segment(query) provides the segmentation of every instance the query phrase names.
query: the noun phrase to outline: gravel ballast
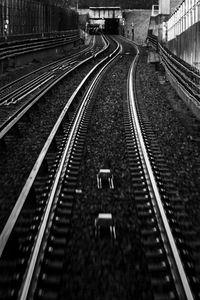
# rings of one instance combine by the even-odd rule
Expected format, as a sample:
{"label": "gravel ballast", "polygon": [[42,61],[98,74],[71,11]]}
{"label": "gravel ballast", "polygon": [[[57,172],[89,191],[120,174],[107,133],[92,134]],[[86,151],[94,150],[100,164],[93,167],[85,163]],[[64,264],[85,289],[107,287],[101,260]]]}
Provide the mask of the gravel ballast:
{"label": "gravel ballast", "polygon": [[[141,243],[140,232],[140,225],[137,216],[128,164],[128,156],[126,150],[123,113],[123,107],[126,97],[128,71],[134,56],[134,52],[131,46],[126,47],[123,54],[112,67],[99,87],[93,98],[95,101],[91,120],[88,131],[83,161],[78,184],[78,188],[82,190],[82,194],[77,197],[72,218],[72,227],[69,244],[66,250],[66,258],[60,299],[99,299],[152,299],[152,292],[150,286],[145,256]],[[99,213],[111,213],[115,223],[117,239],[113,242],[111,238],[103,239],[95,236],[95,219]],[[114,190],[106,189],[98,190],[96,178],[100,168],[111,168],[114,176]]]}
{"label": "gravel ballast", "polygon": [[[66,81],[53,88],[53,90],[43,97],[36,108],[33,108],[29,114],[29,122],[21,123],[19,127],[19,136],[17,132],[12,136],[5,137],[6,145],[6,151],[1,148],[0,165],[0,230],[2,230],[9,215],[30,173],[45,142],[65,105],[72,94],[82,80],[89,72],[96,63],[94,60],[93,62],[81,67],[78,72],[74,72],[67,76]],[[97,46],[102,44],[101,38],[97,44]]]}
{"label": "gravel ballast", "polygon": [[[141,243],[140,226],[134,201],[126,149],[123,116],[123,104],[126,98],[128,70],[135,54],[132,47],[128,47],[112,67],[99,87],[98,92],[93,96],[95,100],[92,117],[89,126],[78,184],[78,189],[82,191],[76,198],[72,219],[72,226],[69,243],[67,247],[62,282],[59,299],[81,300],[88,299],[153,299],[144,252]],[[147,63],[147,54],[146,49],[142,49],[137,69],[136,84],[138,100],[145,106],[146,112],[159,142],[162,152],[166,159],[174,181],[196,230],[200,227],[200,205],[198,200],[199,194],[199,143],[191,141],[189,125],[192,117],[190,113],[167,81],[163,85],[159,83],[160,72],[156,72],[154,66]],[[83,74],[78,74],[72,85],[68,83],[65,87],[58,87],[52,94],[47,97],[46,102],[40,104],[38,113],[32,113],[30,117],[31,121],[28,129],[22,125],[21,131],[22,137],[9,141],[12,146],[0,160],[1,171],[4,175],[0,182],[1,189],[0,194],[1,199],[0,206],[2,211],[8,210],[19,192],[48,134],[64,105]],[[116,227],[117,241],[95,238],[94,223],[98,213],[112,213]],[[106,167],[112,170],[114,177],[114,190],[104,189],[100,191],[97,187],[96,176],[100,168]],[[0,226],[7,216],[2,216]],[[27,133],[23,138],[23,131]],[[84,74],[89,71],[85,69]]]}
{"label": "gravel ballast", "polygon": [[160,84],[159,79],[164,73],[160,71],[156,72],[154,65],[147,64],[147,53],[144,49],[141,54],[137,70],[137,93],[138,99],[144,104],[148,116],[158,140],[161,150],[165,157],[180,195],[181,199],[184,201],[186,209],[196,229],[200,228],[200,201],[199,203],[200,187],[199,183],[200,175],[200,143],[191,140],[191,135],[193,132],[191,129],[191,124],[195,122],[191,112],[180,98],[167,80],[162,84]]}

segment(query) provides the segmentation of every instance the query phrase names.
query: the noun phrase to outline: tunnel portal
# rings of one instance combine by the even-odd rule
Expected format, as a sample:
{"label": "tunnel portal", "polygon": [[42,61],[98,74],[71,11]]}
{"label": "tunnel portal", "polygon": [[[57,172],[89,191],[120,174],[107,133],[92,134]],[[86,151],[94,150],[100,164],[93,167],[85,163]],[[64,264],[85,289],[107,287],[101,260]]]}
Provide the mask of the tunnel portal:
{"label": "tunnel portal", "polygon": [[113,18],[108,18],[110,19],[105,19],[105,28],[104,30],[105,34],[111,34],[118,35],[119,33],[119,19]]}

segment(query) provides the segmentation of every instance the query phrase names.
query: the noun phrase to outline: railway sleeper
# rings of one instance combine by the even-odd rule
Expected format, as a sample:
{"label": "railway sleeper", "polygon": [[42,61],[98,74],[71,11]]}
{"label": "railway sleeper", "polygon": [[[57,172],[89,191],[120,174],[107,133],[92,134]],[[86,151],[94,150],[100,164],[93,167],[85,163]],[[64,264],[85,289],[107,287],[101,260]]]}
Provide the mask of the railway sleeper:
{"label": "railway sleeper", "polygon": [[69,187],[68,185],[64,187],[62,187],[62,190],[63,196],[66,195],[65,197],[67,197],[71,195],[74,195],[75,193],[75,191],[76,189],[72,187]]}
{"label": "railway sleeper", "polygon": [[127,148],[127,149],[129,156],[129,162],[133,163],[134,165],[134,163],[138,164],[139,162],[141,165],[141,159],[139,155],[135,150],[130,147],[131,148]]}
{"label": "railway sleeper", "polygon": [[66,185],[70,182],[76,182],[77,180],[77,176],[74,176],[70,175],[67,173],[66,175],[65,173],[64,185]]}
{"label": "railway sleeper", "polygon": [[137,157],[131,157],[133,156],[129,157],[129,165],[131,169],[133,168],[134,169],[140,167],[141,170],[141,160],[137,158],[139,157],[135,156]]}
{"label": "railway sleeper", "polygon": [[166,292],[160,291],[161,292],[155,291],[154,294],[154,300],[177,300],[177,298],[174,292],[172,291],[164,291]]}
{"label": "railway sleeper", "polygon": [[173,291],[174,289],[174,284],[168,275],[164,275],[163,277],[162,274],[159,278],[155,278],[151,279],[151,284],[154,291],[156,290],[157,291],[161,291],[162,293],[166,293],[167,291],[167,294],[170,290]]}
{"label": "railway sleeper", "polygon": [[55,216],[54,221],[55,225],[58,227],[64,227],[64,226],[68,227],[70,224],[71,210],[66,210],[66,211],[62,213],[60,211],[59,213],[56,211],[58,214],[58,215]]}
{"label": "railway sleeper", "polygon": [[[67,241],[67,237],[66,236],[62,237],[58,237],[54,235],[51,235],[50,240],[50,246],[55,247],[65,247]],[[65,233],[66,235],[66,232]]]}
{"label": "railway sleeper", "polygon": [[58,223],[58,224],[52,226],[52,230],[51,228],[52,234],[54,234],[56,237],[65,238],[66,236],[69,232],[69,228],[66,228],[66,226],[64,226]]}
{"label": "railway sleeper", "polygon": [[71,190],[67,189],[67,192],[65,192],[62,190],[60,194],[60,196],[59,205],[64,206],[72,206],[72,202],[74,201],[74,196],[73,197],[72,193],[74,194],[75,192],[75,190],[73,190],[73,193]]}
{"label": "railway sleeper", "polygon": [[37,227],[34,223],[33,225],[30,219],[27,221],[29,221],[29,225],[23,226],[26,224],[20,224],[20,221],[19,224],[16,225],[14,229],[14,233],[18,235],[16,236],[27,236],[28,233],[29,235],[33,234],[37,231]]}
{"label": "railway sleeper", "polygon": [[43,273],[41,276],[41,285],[47,287],[49,287],[47,288],[51,290],[53,289],[57,289],[59,287],[61,279],[61,276],[58,276],[61,274],[55,274]]}
{"label": "railway sleeper", "polygon": [[76,138],[76,142],[82,144],[80,143],[85,143],[85,136],[79,133],[77,133]]}
{"label": "railway sleeper", "polygon": [[136,176],[132,178],[131,179],[131,180],[133,187],[138,187],[135,185],[139,184],[142,184],[142,186],[144,182],[146,186],[146,182],[145,179],[143,175],[138,175],[140,176]]}
{"label": "railway sleeper", "polygon": [[61,259],[56,259],[56,258],[53,260],[52,261],[53,256],[50,261],[49,257],[47,260],[46,258],[43,264],[43,268],[47,271],[53,272],[56,273],[58,272],[60,274],[61,271],[63,266],[63,261],[59,260]]}
{"label": "railway sleeper", "polygon": [[74,193],[77,186],[77,179],[76,181],[72,181],[64,180],[64,188],[63,186],[62,190],[64,193],[68,193],[69,190],[73,190]]}
{"label": "railway sleeper", "polygon": [[148,250],[154,250],[162,247],[162,243],[160,239],[161,238],[155,237],[157,238],[147,237],[149,238],[145,237],[145,239],[142,239],[142,243],[146,248]]}
{"label": "railway sleeper", "polygon": [[81,161],[80,157],[79,159],[75,161],[71,156],[70,158],[70,162],[69,160],[70,164],[70,168],[72,169],[73,167],[74,169],[77,168],[79,169]]}
{"label": "railway sleeper", "polygon": [[[59,200],[58,204],[58,208],[62,210],[63,209],[67,209],[72,210],[73,204],[73,202],[66,202],[62,201],[64,200]],[[72,201],[73,201],[74,197],[72,195]]]}
{"label": "railway sleeper", "polygon": [[162,277],[163,278],[169,274],[169,269],[165,261],[166,260],[160,260],[160,261],[152,263],[148,263],[148,269],[152,277],[156,278],[158,279]]}
{"label": "railway sleeper", "polygon": [[140,166],[129,165],[129,169],[131,173],[132,178],[133,177],[141,175],[143,175],[142,167]]}
{"label": "railway sleeper", "polygon": [[[62,261],[60,260],[64,257],[65,253],[65,248],[63,247],[59,247],[59,244],[57,247],[57,244],[52,245],[54,246],[49,246],[47,249],[47,251],[46,258],[52,260],[57,260]],[[51,242],[52,244],[52,241]]]}
{"label": "railway sleeper", "polygon": [[145,203],[138,205],[137,204],[137,208],[138,214],[143,216],[143,211],[145,214],[150,212],[151,214],[151,209],[152,207],[150,202],[146,203]]}
{"label": "railway sleeper", "polygon": [[74,160],[74,158],[77,159],[81,159],[82,157],[82,151],[81,151],[77,149],[75,150],[74,148],[71,153],[71,156]]}
{"label": "railway sleeper", "polygon": [[133,192],[135,200],[138,206],[138,204],[140,204],[144,205],[143,207],[146,211],[147,207],[149,207],[152,205],[149,205],[150,201],[151,201],[150,196],[148,192],[146,187],[141,186],[141,189],[134,189],[134,192]]}
{"label": "railway sleeper", "polygon": [[56,213],[58,216],[58,218],[64,217],[64,216],[69,218],[71,216],[72,210],[68,208],[64,207],[59,207],[61,208],[57,207],[56,209]]}
{"label": "railway sleeper", "polygon": [[85,136],[86,135],[88,130],[88,126],[86,125],[82,125],[78,132],[78,133],[81,137],[82,135]]}
{"label": "railway sleeper", "polygon": [[139,181],[135,182],[132,182],[132,185],[133,189],[137,189],[138,187],[143,190],[145,187],[146,189],[146,182],[143,180],[142,179],[139,183]]}
{"label": "railway sleeper", "polygon": [[[144,230],[152,230],[152,228],[156,227],[156,223],[154,222],[149,218],[146,218],[148,219],[144,221],[146,222],[142,222],[140,228],[141,226],[141,231]],[[156,239],[156,236],[155,237]]]}
{"label": "railway sleeper", "polygon": [[82,156],[83,152],[83,147],[80,147],[76,145],[77,146],[73,147],[72,156],[74,154],[78,156]]}
{"label": "railway sleeper", "polygon": [[127,148],[129,146],[135,146],[137,149],[138,147],[136,140],[134,128],[131,126],[128,128],[126,128],[124,129],[125,133],[125,139]]}
{"label": "railway sleeper", "polygon": [[143,244],[145,244],[143,245],[147,247],[147,251],[148,249],[148,247],[153,245],[153,243],[156,244],[158,243],[157,247],[159,247],[160,243],[161,243],[160,238],[158,233],[156,231],[155,235],[154,233],[147,235],[143,235],[142,233],[141,238]]}
{"label": "railway sleeper", "polygon": [[134,190],[134,195],[141,195],[145,196],[149,195],[149,193],[147,187],[143,187],[143,185],[141,186],[137,185],[139,186],[135,189]]}
{"label": "railway sleeper", "polygon": [[74,165],[70,163],[68,166],[68,168],[67,172],[78,172],[79,174],[79,169],[80,165]]}
{"label": "railway sleeper", "polygon": [[138,211],[138,216],[141,220],[145,222],[145,219],[148,218],[153,218],[154,216],[153,212],[150,208],[146,211]]}
{"label": "railway sleeper", "polygon": [[155,239],[158,235],[158,231],[156,227],[150,227],[152,228],[147,228],[141,229],[141,234],[143,237],[144,239],[147,235],[147,237],[150,236],[152,237],[152,235]]}
{"label": "railway sleeper", "polygon": [[9,291],[9,289],[13,289],[17,288],[20,284],[21,283],[22,275],[20,272],[15,271],[13,272],[7,272],[1,275],[0,276],[0,284],[1,288],[3,287],[5,291]]}
{"label": "railway sleeper", "polygon": [[36,296],[36,299],[34,300],[58,300],[58,292],[56,291],[47,291],[41,288],[40,288]]}
{"label": "railway sleeper", "polygon": [[165,256],[164,252],[163,252],[162,248],[158,248],[158,249],[151,250],[147,250],[145,253],[145,257],[146,256],[148,261],[151,263],[156,263],[162,261],[160,260],[164,260]]}
{"label": "railway sleeper", "polygon": [[77,151],[80,152],[78,153],[83,152],[84,148],[85,143],[84,145],[84,143],[79,143],[81,144],[77,143],[73,145],[73,151]]}
{"label": "railway sleeper", "polygon": [[85,137],[83,138],[79,138],[81,137],[76,136],[73,146],[74,147],[78,147],[76,146],[80,147],[84,147],[85,143]]}
{"label": "railway sleeper", "polygon": [[68,169],[67,171],[67,175],[65,176],[77,178],[79,174],[79,169],[75,170]]}
{"label": "railway sleeper", "polygon": [[125,136],[126,144],[127,148],[129,145],[129,147],[133,147],[134,149],[138,150],[138,148],[137,144],[134,140],[134,138],[133,133],[129,133],[131,134]]}

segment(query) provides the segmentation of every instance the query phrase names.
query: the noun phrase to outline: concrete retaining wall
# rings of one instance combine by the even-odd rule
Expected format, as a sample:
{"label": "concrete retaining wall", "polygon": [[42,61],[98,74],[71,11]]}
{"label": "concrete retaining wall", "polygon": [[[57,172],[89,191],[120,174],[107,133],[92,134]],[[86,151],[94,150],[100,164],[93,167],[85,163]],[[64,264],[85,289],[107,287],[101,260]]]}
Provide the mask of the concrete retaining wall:
{"label": "concrete retaining wall", "polygon": [[200,103],[185,90],[184,87],[181,86],[173,75],[169,72],[167,68],[165,68],[166,72],[166,75],[173,88],[175,89],[177,93],[184,102],[197,118],[199,121],[200,119]]}
{"label": "concrete retaining wall", "polygon": [[168,49],[174,53],[176,55],[187,62],[188,63],[194,66],[200,70],[200,22],[198,22],[193,25],[184,32],[178,36],[174,39],[169,41],[167,44]]}
{"label": "concrete retaining wall", "polygon": [[133,40],[137,43],[139,44],[143,44],[146,40],[148,31],[151,13],[151,10],[136,9],[134,10],[126,11],[124,12],[125,24],[124,29],[124,33],[126,37]]}

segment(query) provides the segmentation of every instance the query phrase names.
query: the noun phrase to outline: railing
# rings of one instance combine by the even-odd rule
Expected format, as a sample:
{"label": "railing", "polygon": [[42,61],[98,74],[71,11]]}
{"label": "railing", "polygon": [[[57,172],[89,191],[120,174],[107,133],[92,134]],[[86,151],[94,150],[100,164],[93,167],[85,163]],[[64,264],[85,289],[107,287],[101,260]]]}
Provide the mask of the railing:
{"label": "railing", "polygon": [[168,31],[168,41],[169,41],[173,39],[178,35],[185,31],[191,26],[196,23],[200,21],[200,0],[186,0],[182,2],[182,3],[172,15],[168,21],[167,23]]}

